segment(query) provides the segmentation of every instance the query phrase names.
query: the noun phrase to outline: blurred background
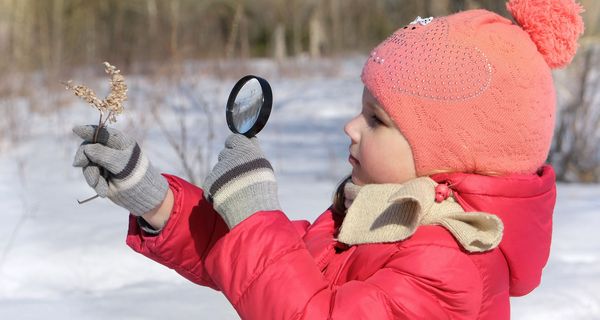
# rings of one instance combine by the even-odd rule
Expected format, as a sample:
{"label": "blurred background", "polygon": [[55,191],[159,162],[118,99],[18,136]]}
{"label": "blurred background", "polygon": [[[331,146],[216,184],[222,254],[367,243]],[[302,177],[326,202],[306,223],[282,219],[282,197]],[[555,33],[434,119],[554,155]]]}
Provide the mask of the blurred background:
{"label": "blurred background", "polygon": [[[300,58],[311,59],[329,58],[334,63],[342,57],[354,54],[364,55],[375,45],[397,28],[413,20],[415,16],[436,16],[474,8],[485,8],[507,16],[504,0],[302,0],[169,0],[0,0],[0,88],[0,100],[16,96],[29,97],[42,86],[50,90],[59,89],[58,80],[81,72],[82,68],[93,66],[92,72],[103,72],[97,65],[103,61],[109,61],[129,74],[176,75],[186,61],[195,60],[213,61],[210,72],[221,77],[228,73],[222,66],[227,61],[234,61],[238,72],[249,59],[266,58],[276,62],[289,76],[307,70],[292,63]],[[600,121],[600,116],[594,109],[597,105],[599,81],[595,73],[599,64],[600,1],[583,0],[586,31],[574,63],[566,70],[558,71],[556,76],[560,111],[555,144],[549,159],[557,167],[559,180],[594,182],[600,181],[600,144],[596,143]],[[0,124],[0,138],[5,139],[16,134],[10,127],[16,125],[5,118]],[[54,108],[60,107],[60,102],[48,104]]]}
{"label": "blurred background", "polygon": [[[228,132],[222,112],[230,89],[241,76],[251,73],[266,77],[273,87],[274,105],[269,124],[260,135],[262,145],[277,171],[282,206],[290,218],[313,220],[329,205],[335,185],[351,170],[347,162],[348,138],[343,135],[342,124],[360,111],[362,87],[359,77],[363,62],[374,45],[417,17],[439,16],[474,8],[488,9],[508,17],[503,0],[0,0],[0,215],[0,319],[163,319],[166,313],[170,319],[237,319],[234,310],[219,293],[192,285],[168,269],[131,252],[123,243],[127,228],[127,212],[101,198],[79,207],[74,200],[94,195],[79,171],[70,165],[79,142],[70,131],[74,125],[98,122],[98,112],[66,90],[62,82],[69,80],[91,87],[102,99],[108,91],[108,80],[101,63],[106,60],[121,70],[129,89],[125,112],[114,125],[139,141],[155,166],[199,185],[210,169]],[[600,0],[582,0],[586,30],[573,63],[565,69],[553,71],[558,98],[556,130],[548,161],[554,165],[559,183],[552,251],[541,287],[528,296],[514,300],[512,314],[515,319],[600,319],[600,232],[600,103]]]}

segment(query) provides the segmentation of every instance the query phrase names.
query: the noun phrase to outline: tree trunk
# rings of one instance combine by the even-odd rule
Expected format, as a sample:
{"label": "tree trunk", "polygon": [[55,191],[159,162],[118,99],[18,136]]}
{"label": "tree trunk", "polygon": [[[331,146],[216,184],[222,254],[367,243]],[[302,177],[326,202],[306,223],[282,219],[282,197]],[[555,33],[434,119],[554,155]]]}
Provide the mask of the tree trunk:
{"label": "tree trunk", "polygon": [[242,9],[242,13],[240,19],[240,30],[239,34],[240,38],[240,56],[245,59],[245,58],[249,58],[250,54],[250,42],[248,28],[249,30],[248,21],[248,20]]}
{"label": "tree trunk", "polygon": [[230,31],[227,42],[225,52],[225,56],[228,60],[234,56],[236,44],[238,40],[238,36],[240,27],[240,23],[243,17],[244,6],[243,5],[243,0],[239,0],[236,5],[234,16],[231,23]]}
{"label": "tree trunk", "polygon": [[426,1],[425,2],[425,14],[427,17],[432,16],[434,17],[447,15],[451,10],[450,0],[428,0]]}
{"label": "tree trunk", "polygon": [[311,15],[309,22],[309,50],[311,58],[316,58],[320,57],[323,52],[324,46],[326,42],[326,38],[325,33],[323,28],[322,17],[323,17],[322,10],[322,6],[319,4],[317,4]]}
{"label": "tree trunk", "polygon": [[344,39],[341,21],[341,17],[340,0],[331,0],[330,3],[331,27],[332,48],[334,52],[339,52],[342,48],[342,39]]}
{"label": "tree trunk", "polygon": [[178,47],[179,27],[180,19],[179,0],[171,0],[170,5],[171,17],[170,40],[170,51],[171,57],[175,58],[179,57]]}
{"label": "tree trunk", "polygon": [[287,54],[286,50],[285,29],[284,24],[280,22],[277,25],[273,34],[273,55],[274,59],[278,62],[282,62],[286,58]]}
{"label": "tree trunk", "polygon": [[55,0],[51,3],[53,4],[52,13],[52,30],[51,36],[52,58],[51,63],[53,72],[57,72],[62,69],[63,55],[63,51],[64,43],[63,45],[64,33],[64,0]]}
{"label": "tree trunk", "polygon": [[304,13],[304,6],[302,0],[293,0],[290,1],[293,6],[291,17],[292,21],[292,45],[293,55],[296,56],[300,55],[303,51],[302,38],[303,30],[302,17]]}
{"label": "tree trunk", "polygon": [[600,33],[600,1],[596,0],[582,0],[581,3],[585,9],[585,11],[583,14],[585,21],[585,31],[587,36],[598,36]]}

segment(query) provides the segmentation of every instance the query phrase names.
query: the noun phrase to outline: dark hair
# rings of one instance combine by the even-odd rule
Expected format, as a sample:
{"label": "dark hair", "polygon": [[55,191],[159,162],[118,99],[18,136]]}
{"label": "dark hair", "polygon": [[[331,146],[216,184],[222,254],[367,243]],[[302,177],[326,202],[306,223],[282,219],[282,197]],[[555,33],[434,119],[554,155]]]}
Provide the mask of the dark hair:
{"label": "dark hair", "polygon": [[332,212],[337,215],[342,217],[345,216],[346,212],[344,190],[344,188],[347,182],[351,181],[351,176],[349,175],[343,179],[338,185],[334,194],[333,199]]}

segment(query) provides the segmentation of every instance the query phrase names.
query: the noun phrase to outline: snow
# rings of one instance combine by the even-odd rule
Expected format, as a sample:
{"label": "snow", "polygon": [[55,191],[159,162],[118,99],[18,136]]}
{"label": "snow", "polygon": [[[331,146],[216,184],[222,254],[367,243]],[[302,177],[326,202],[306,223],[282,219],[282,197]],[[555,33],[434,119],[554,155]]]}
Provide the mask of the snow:
{"label": "snow", "polygon": [[[79,169],[70,166],[79,141],[71,132],[71,126],[96,122],[96,112],[65,93],[42,92],[43,100],[69,104],[58,110],[45,106],[51,112],[31,113],[32,106],[25,100],[0,101],[0,106],[20,105],[12,116],[21,123],[19,141],[0,142],[0,207],[3,218],[0,227],[0,319],[238,319],[235,311],[219,292],[192,284],[174,272],[132,251],[124,243],[127,226],[127,212],[104,199],[97,199],[80,206],[75,201],[95,194],[86,184]],[[314,220],[329,204],[336,185],[350,170],[347,160],[348,139],[343,132],[343,124],[360,110],[362,87],[359,77],[362,57],[327,67],[315,67],[301,75],[282,74],[270,63],[261,60],[248,69],[266,77],[273,87],[274,105],[270,121],[259,135],[262,146],[277,171],[281,205],[291,218]],[[600,224],[600,185],[559,185],[551,256],[540,287],[526,297],[512,298],[512,316],[516,319],[600,319],[600,233],[596,229]],[[214,116],[215,138],[201,146],[209,151],[212,165],[228,132],[222,116],[228,92],[238,78],[232,77],[211,78],[204,75],[194,75],[195,67],[191,64],[189,72],[179,80],[180,88],[165,88],[167,81],[159,82],[139,76],[126,78],[130,85],[128,111],[115,126],[139,139],[153,163],[163,171],[183,175],[182,168],[163,135],[148,115],[146,95],[155,90],[165,93],[159,103],[167,105],[161,112],[161,120],[172,127],[178,123],[178,112],[185,110],[187,124],[197,124],[190,138],[197,146],[206,141],[201,131],[207,122],[193,102],[203,100],[219,112]]]}

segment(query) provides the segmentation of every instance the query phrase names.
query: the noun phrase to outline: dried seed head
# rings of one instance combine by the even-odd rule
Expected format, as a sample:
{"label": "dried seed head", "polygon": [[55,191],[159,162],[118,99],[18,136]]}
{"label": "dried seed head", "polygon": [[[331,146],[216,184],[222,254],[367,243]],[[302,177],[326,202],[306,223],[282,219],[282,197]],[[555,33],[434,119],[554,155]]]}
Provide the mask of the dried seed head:
{"label": "dried seed head", "polygon": [[109,120],[111,122],[116,122],[116,115],[123,113],[123,103],[127,98],[127,86],[124,77],[120,74],[120,70],[116,69],[116,67],[111,65],[107,62],[104,62],[105,68],[106,73],[111,76],[110,85],[110,91],[108,95],[105,100],[107,109],[110,115]]}
{"label": "dried seed head", "polygon": [[103,114],[107,114],[107,120],[112,123],[116,122],[116,116],[122,113],[124,108],[123,103],[127,98],[127,86],[124,78],[116,67],[107,62],[104,62],[105,70],[106,73],[111,76],[110,83],[110,91],[104,100],[100,100],[91,89],[83,85],[73,85],[72,80],[65,83],[67,90],[73,91],[74,94],[95,107]]}
{"label": "dried seed head", "polygon": [[81,85],[74,85],[72,81],[70,80],[64,84],[66,85],[66,89],[73,91],[74,94],[90,104],[94,106],[101,111],[104,107],[104,102],[98,98],[94,92],[89,88],[85,86]]}

